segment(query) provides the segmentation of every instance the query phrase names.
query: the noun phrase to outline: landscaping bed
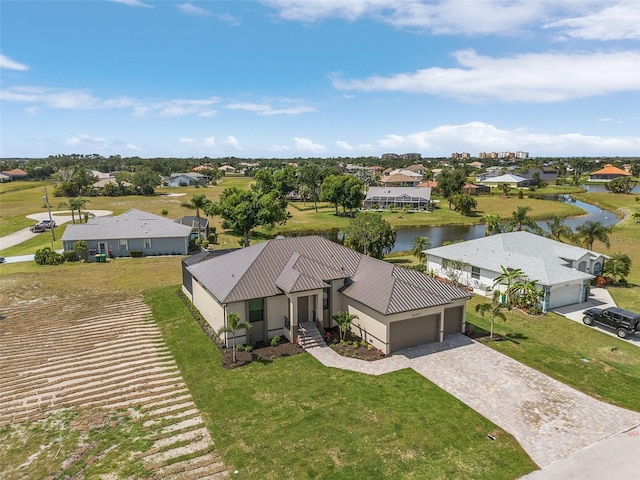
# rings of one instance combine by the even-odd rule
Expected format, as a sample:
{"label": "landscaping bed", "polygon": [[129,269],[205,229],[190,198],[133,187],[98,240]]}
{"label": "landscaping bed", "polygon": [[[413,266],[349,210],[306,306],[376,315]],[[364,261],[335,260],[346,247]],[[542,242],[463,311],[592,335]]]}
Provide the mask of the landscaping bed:
{"label": "landscaping bed", "polygon": [[262,342],[258,342],[255,346],[248,346],[240,345],[236,347],[236,361],[233,363],[233,355],[232,348],[223,347],[219,342],[215,342],[221,354],[222,366],[227,369],[232,369],[256,361],[269,361],[278,358],[286,357],[303,353],[304,349],[298,345],[290,342],[285,337],[280,337],[280,341],[278,345],[273,345]]}
{"label": "landscaping bed", "polygon": [[332,349],[342,356],[354,358],[369,361],[373,361],[381,359],[387,356],[381,351],[364,341],[358,336],[349,331],[346,332],[344,340],[340,340],[338,328],[336,327],[326,331],[328,343]]}

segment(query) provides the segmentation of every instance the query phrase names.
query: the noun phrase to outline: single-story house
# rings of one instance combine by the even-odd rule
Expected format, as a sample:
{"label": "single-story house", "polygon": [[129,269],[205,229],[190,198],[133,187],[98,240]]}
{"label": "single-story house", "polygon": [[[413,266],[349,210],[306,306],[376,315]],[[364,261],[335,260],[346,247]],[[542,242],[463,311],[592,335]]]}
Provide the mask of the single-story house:
{"label": "single-story house", "polygon": [[5,173],[0,173],[0,183],[8,182],[11,181],[11,177],[8,175],[3,174]]}
{"label": "single-story house", "polygon": [[75,242],[85,240],[90,253],[89,260],[93,259],[95,254],[110,254],[115,257],[130,257],[132,252],[140,251],[142,255],[152,255],[175,254],[186,255],[188,251],[190,235],[192,230],[191,226],[179,224],[170,219],[135,209],[132,209],[118,216],[97,217],[83,224],[74,224],[68,225],[62,237],[63,246],[64,250],[73,250]]}
{"label": "single-story house", "polygon": [[417,173],[406,169],[396,169],[391,171],[386,175],[381,178],[380,182],[386,187],[417,187],[420,183],[422,181],[423,175]]}
{"label": "single-story house", "polygon": [[414,164],[404,168],[407,170],[418,174],[422,176],[426,173],[426,168],[421,164]]}
{"label": "single-story house", "polygon": [[210,180],[209,176],[205,175],[195,172],[188,172],[186,173],[174,173],[167,177],[163,180],[169,187],[192,186],[198,185],[203,186],[207,184]]}
{"label": "single-story house", "polygon": [[[209,222],[208,218],[202,216],[198,217],[194,215],[190,216],[184,216],[179,218],[174,221],[180,224],[190,226],[192,230],[190,238],[193,239],[198,239],[198,232],[200,232],[201,238],[205,239],[209,239]],[[199,218],[200,228],[198,228],[198,220]]]}
{"label": "single-story house", "polygon": [[497,176],[485,178],[482,182],[483,184],[488,185],[492,188],[497,187],[503,184],[506,184],[514,188],[523,187],[527,186],[532,182],[526,178],[513,174],[505,174]]}
{"label": "single-story house", "polygon": [[[488,294],[492,291],[495,279],[502,274],[502,266],[508,269],[521,269],[528,279],[534,281],[544,292],[542,307],[545,311],[551,309],[585,301],[588,294],[588,285],[591,279],[600,274],[605,260],[608,256],[579,247],[560,242],[528,232],[520,231],[494,235],[426,250],[428,257],[427,269],[445,277],[452,262],[464,261],[463,269],[453,272],[460,275],[459,281],[480,293]],[[505,286],[499,285],[500,290],[504,290]]]}
{"label": "single-story house", "polygon": [[474,169],[479,169],[484,167],[484,163],[483,163],[479,161],[475,161],[468,164],[468,165]]}
{"label": "single-story house", "polygon": [[609,181],[617,178],[624,177],[630,177],[631,173],[614,166],[610,164],[606,164],[602,169],[592,172],[589,176],[589,181]]}
{"label": "single-story house", "polygon": [[486,194],[490,193],[490,187],[482,184],[465,183],[462,188],[462,193],[476,196],[482,194]]}
{"label": "single-story house", "polygon": [[[280,335],[297,342],[299,325],[311,321],[321,330],[335,326],[332,317],[342,311],[357,315],[351,325],[351,330],[378,349],[387,353],[430,342],[442,342],[445,335],[464,331],[466,302],[470,296],[467,290],[443,282],[415,270],[403,268],[359,253],[319,236],[305,236],[270,240],[187,266],[183,270],[183,291],[215,331],[226,325],[229,313],[237,313],[242,321],[251,322],[253,328],[249,332],[242,330],[236,333],[235,344],[263,341]],[[231,334],[224,334],[222,340],[229,345]]]}
{"label": "single-story house", "polygon": [[429,206],[431,197],[431,188],[409,187],[370,187],[367,192],[363,205],[363,209],[386,209],[393,205],[395,207],[401,209],[406,207],[412,210],[427,210]]}
{"label": "single-story house", "polygon": [[21,180],[27,180],[28,178],[28,173],[25,171],[19,168],[9,170],[0,172],[9,177],[12,181]]}

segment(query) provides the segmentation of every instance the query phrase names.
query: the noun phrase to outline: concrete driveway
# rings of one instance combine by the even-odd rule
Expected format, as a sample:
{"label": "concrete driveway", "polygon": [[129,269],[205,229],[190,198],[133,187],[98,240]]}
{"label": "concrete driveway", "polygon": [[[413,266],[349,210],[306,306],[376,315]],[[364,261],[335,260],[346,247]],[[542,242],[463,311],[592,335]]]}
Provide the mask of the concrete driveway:
{"label": "concrete driveway", "polygon": [[[554,309],[553,312],[560,314],[571,320],[581,324],[586,328],[595,328],[605,334],[618,338],[614,330],[601,325],[591,327],[584,325],[582,320],[583,316],[583,311],[589,308],[605,308],[617,306],[615,302],[609,293],[605,288],[592,288],[591,293],[587,302],[562,307]],[[620,339],[626,342],[640,347],[640,335],[630,335],[625,339]]]}

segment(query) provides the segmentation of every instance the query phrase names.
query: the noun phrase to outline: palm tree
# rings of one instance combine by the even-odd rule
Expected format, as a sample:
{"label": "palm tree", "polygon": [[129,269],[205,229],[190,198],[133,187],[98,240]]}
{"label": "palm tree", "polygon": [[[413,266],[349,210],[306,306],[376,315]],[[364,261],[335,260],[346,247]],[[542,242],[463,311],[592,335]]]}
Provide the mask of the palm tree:
{"label": "palm tree", "polygon": [[494,290],[493,293],[492,302],[488,303],[476,304],[475,309],[476,313],[479,313],[484,319],[485,313],[491,313],[490,328],[490,338],[493,338],[493,334],[494,322],[496,317],[506,321],[507,319],[505,315],[502,310],[508,307],[500,301],[500,293],[498,290]]}
{"label": "palm tree", "polygon": [[640,222],[640,210],[636,210],[632,215],[632,217],[636,222]]}
{"label": "palm tree", "polygon": [[77,209],[78,213],[79,222],[82,223],[82,209],[87,205],[85,204],[89,202],[90,201],[82,197],[77,197],[75,198],[70,198],[68,203],[69,207],[72,211],[72,212]]}
{"label": "palm tree", "polygon": [[605,263],[603,269],[603,273],[611,276],[614,282],[623,281],[630,273],[632,262],[628,255],[620,252],[617,252],[610,257]]}
{"label": "palm tree", "polygon": [[506,285],[506,289],[507,303],[509,307],[512,305],[513,289],[512,285],[524,277],[524,272],[520,269],[513,269],[507,268],[501,265],[502,272],[499,276],[494,279],[493,288],[501,284]]}
{"label": "palm tree", "polygon": [[543,294],[542,290],[537,288],[537,281],[528,279],[527,277],[523,277],[511,285],[512,294],[515,298],[515,302],[517,306],[532,309],[536,309]]}
{"label": "palm tree", "polygon": [[223,326],[218,330],[218,334],[221,335],[225,333],[232,333],[232,360],[235,364],[236,360],[236,350],[235,339],[237,330],[244,329],[249,333],[252,329],[252,324],[248,322],[241,322],[239,314],[234,312],[228,313],[228,318],[227,325]]}
{"label": "palm tree", "polygon": [[198,230],[198,239],[201,240],[201,232],[200,211],[205,209],[211,202],[207,199],[205,194],[199,194],[197,195],[193,195],[191,199],[187,202],[182,203],[181,206],[196,211],[196,218]]}
{"label": "palm tree", "polygon": [[501,183],[499,186],[503,193],[503,197],[506,198],[508,194],[511,189],[511,187],[509,184],[505,183]]}
{"label": "palm tree", "polygon": [[509,221],[509,226],[511,231],[530,231],[536,233],[540,233],[541,229],[533,218],[529,217],[527,213],[531,211],[531,207],[527,206],[526,207],[518,206],[516,211],[512,212],[512,217]]}
{"label": "palm tree", "polygon": [[419,236],[414,238],[411,248],[411,252],[414,256],[418,258],[421,264],[426,258],[426,254],[423,252],[431,247],[430,242],[428,237],[424,236]]}
{"label": "palm tree", "polygon": [[588,221],[576,228],[577,236],[582,239],[580,244],[592,251],[594,241],[597,240],[605,244],[608,249],[610,246],[609,234],[611,234],[613,227],[604,225],[600,222]]}
{"label": "palm tree", "polygon": [[483,218],[485,225],[485,236],[490,236],[490,235],[502,233],[502,220],[498,214],[486,214]]}
{"label": "palm tree", "polygon": [[75,211],[74,209],[70,209],[69,203],[70,202],[61,202],[58,204],[58,208],[61,209],[69,209],[71,210],[72,219],[72,223],[75,224]]}
{"label": "palm tree", "polygon": [[549,237],[554,240],[558,241],[562,241],[563,236],[570,239],[575,235],[572,229],[564,223],[564,219],[558,215],[553,215],[550,220],[545,222],[549,230]]}

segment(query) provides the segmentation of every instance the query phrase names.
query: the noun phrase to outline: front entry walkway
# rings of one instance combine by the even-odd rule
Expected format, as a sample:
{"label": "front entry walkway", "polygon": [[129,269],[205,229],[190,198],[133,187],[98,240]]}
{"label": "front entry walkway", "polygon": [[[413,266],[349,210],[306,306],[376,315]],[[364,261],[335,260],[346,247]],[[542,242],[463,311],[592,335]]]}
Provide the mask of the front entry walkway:
{"label": "front entry walkway", "polygon": [[514,436],[535,462],[542,467],[564,458],[594,443],[640,424],[640,414],[601,402],[460,334],[446,336],[444,343],[431,343],[399,352],[386,359],[370,362],[343,357],[328,347],[317,347],[307,350],[324,365],[374,375],[378,375],[406,368],[413,369]]}

